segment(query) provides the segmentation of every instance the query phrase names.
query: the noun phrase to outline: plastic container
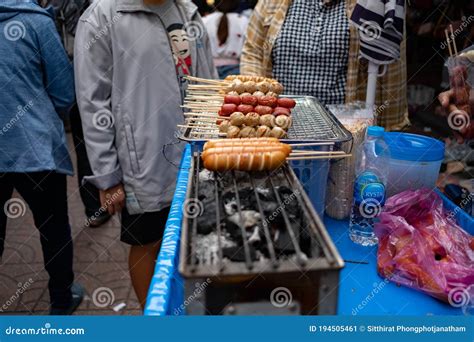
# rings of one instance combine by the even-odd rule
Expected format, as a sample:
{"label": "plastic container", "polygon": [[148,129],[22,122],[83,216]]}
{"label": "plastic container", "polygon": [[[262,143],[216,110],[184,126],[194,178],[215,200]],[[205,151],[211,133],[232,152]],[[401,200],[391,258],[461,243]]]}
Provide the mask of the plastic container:
{"label": "plastic container", "polygon": [[441,164],[444,158],[444,143],[438,140],[429,137],[413,134],[392,132],[388,132],[383,136],[389,148],[391,157],[389,161],[389,171],[387,193],[388,197],[406,190],[415,190],[423,187],[433,189],[436,187],[436,181],[438,177]]}
{"label": "plastic container", "polygon": [[[326,193],[330,162],[329,159],[322,159],[320,160],[305,160],[291,161],[290,165],[294,171],[297,177],[302,184],[313,205],[315,210],[322,219],[325,211]],[[298,150],[327,151],[333,150],[328,146],[319,146],[315,147],[298,147]]]}

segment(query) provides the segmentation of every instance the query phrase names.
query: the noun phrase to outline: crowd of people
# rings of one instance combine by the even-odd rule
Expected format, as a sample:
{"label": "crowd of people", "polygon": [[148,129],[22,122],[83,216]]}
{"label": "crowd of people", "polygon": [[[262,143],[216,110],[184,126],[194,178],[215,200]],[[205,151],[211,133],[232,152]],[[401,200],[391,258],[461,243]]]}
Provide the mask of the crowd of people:
{"label": "crowd of people", "polygon": [[[365,98],[367,65],[358,58],[359,42],[356,29],[350,26],[348,18],[356,1],[259,0],[249,19],[248,12],[241,13],[241,1],[221,0],[204,10],[189,0],[22,0],[0,1],[0,32],[4,32],[6,39],[0,39],[0,156],[0,207],[4,207],[16,189],[33,212],[35,224],[40,231],[45,267],[50,277],[49,286],[52,314],[72,314],[84,296],[84,289],[73,280],[73,247],[68,216],[66,177],[74,174],[69,150],[74,149],[77,156],[77,172],[88,228],[98,227],[117,213],[121,218],[121,240],[130,246],[129,260],[131,280],[140,304],[144,305],[174,191],[176,177],[183,147],[174,134],[177,125],[183,122],[182,102],[186,89],[185,75],[216,79],[237,73],[275,77],[284,85],[287,93],[316,96],[323,104],[338,104]],[[378,80],[377,103],[389,103],[379,117],[379,124],[389,129],[400,129],[408,124],[406,97],[406,75],[405,52],[402,44],[402,59],[389,66],[385,75]],[[0,255],[5,241],[7,216],[0,210]],[[63,120],[66,116],[70,120],[74,145],[68,148]],[[187,30],[189,22],[205,28],[197,39],[190,39]],[[442,103],[449,107],[449,98]],[[201,18],[200,13],[212,12]]]}

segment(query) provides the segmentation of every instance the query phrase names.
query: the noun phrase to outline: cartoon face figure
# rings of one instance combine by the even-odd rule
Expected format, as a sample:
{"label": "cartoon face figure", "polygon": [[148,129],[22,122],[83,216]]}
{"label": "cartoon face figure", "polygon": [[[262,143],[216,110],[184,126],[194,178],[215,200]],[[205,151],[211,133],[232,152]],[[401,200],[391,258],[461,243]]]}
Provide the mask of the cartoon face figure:
{"label": "cartoon face figure", "polygon": [[174,24],[167,28],[171,40],[173,43],[173,53],[180,56],[183,59],[187,59],[190,55],[189,40],[186,32],[183,28],[183,24]]}

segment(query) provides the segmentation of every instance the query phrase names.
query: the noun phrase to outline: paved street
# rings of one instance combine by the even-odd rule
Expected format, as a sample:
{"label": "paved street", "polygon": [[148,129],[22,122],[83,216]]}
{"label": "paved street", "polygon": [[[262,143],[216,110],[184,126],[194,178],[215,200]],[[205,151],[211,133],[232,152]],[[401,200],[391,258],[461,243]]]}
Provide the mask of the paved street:
{"label": "paved street", "polygon": [[[128,246],[120,242],[119,237],[120,229],[117,216],[101,227],[93,229],[84,227],[85,218],[84,209],[79,195],[77,178],[68,177],[69,215],[74,241],[74,268],[77,282],[81,283],[86,289],[86,298],[75,314],[80,315],[140,315],[141,311],[130,283],[128,271]],[[4,314],[37,315],[48,313],[49,299],[47,288],[48,276],[43,267],[42,254],[39,239],[39,234],[33,224],[32,213],[28,209],[23,216],[9,220],[7,230],[6,247],[0,267],[0,307]],[[73,146],[71,138],[68,134],[69,146]],[[97,297],[93,301],[94,290]],[[114,311],[118,306],[123,309]],[[75,155],[71,156],[75,164]]]}

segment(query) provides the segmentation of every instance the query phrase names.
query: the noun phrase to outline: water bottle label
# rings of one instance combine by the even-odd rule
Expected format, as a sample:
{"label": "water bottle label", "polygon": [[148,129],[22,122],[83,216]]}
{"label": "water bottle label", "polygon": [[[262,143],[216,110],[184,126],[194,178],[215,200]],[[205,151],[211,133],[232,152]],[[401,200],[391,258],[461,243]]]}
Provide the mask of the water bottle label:
{"label": "water bottle label", "polygon": [[362,216],[366,218],[372,218],[377,217],[385,203],[385,186],[373,172],[364,172],[356,179],[356,183],[354,189],[354,202],[359,207],[359,211]]}

